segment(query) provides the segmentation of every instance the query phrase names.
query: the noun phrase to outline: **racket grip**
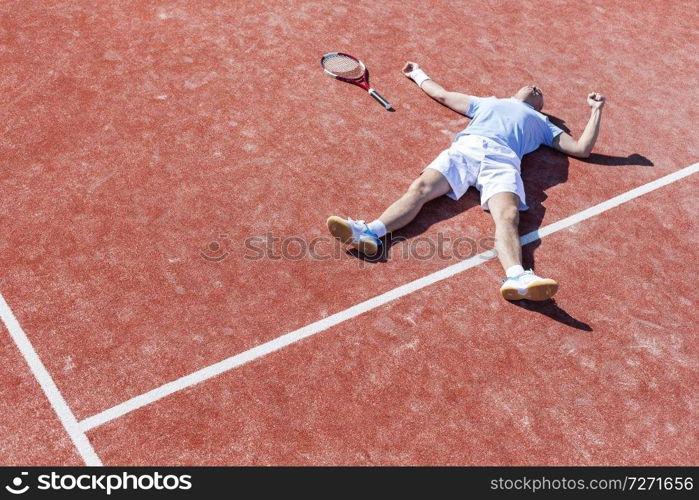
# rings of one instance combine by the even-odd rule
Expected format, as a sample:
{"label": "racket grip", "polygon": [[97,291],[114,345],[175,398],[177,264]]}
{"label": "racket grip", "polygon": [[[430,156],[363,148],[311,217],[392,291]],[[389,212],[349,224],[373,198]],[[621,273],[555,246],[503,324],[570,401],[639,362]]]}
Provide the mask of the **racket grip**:
{"label": "racket grip", "polygon": [[380,95],[373,89],[369,89],[369,94],[381,104],[385,109],[389,111],[393,109],[392,105]]}

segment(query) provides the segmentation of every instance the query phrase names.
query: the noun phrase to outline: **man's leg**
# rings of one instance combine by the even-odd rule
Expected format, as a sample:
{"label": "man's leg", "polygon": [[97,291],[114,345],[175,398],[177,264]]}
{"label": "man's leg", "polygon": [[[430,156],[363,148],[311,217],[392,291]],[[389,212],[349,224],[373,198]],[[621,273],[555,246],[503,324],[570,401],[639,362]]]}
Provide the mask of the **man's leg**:
{"label": "man's leg", "polygon": [[332,216],[328,219],[327,224],[331,234],[344,243],[353,245],[361,252],[368,255],[376,255],[380,243],[378,239],[388,232],[401,228],[413,220],[425,203],[451,191],[451,187],[445,177],[435,169],[427,168],[410,186],[406,192],[400,198],[387,208],[379,218],[367,224],[362,221],[355,221],[336,216]]}
{"label": "man's leg", "polygon": [[416,179],[415,179],[406,192],[397,200],[386,209],[378,219],[385,225],[387,232],[391,232],[405,226],[415,218],[424,204],[451,191],[451,187],[446,179],[439,171],[428,168]]}
{"label": "man's leg", "polygon": [[495,238],[495,247],[500,261],[505,271],[507,278],[501,288],[501,293],[505,299],[510,300],[526,299],[539,301],[548,299],[554,295],[558,288],[558,284],[553,280],[537,276],[531,271],[524,271],[521,264],[521,248],[518,229],[519,219],[519,198],[516,194],[508,192],[499,192],[488,199],[488,207],[496,225]]}
{"label": "man's leg", "polygon": [[515,193],[507,192],[503,192],[493,195],[488,201],[488,207],[492,216],[496,226],[495,237],[495,246],[499,260],[506,271],[513,266],[521,266],[521,246],[519,240],[518,223],[519,225],[519,198]]}

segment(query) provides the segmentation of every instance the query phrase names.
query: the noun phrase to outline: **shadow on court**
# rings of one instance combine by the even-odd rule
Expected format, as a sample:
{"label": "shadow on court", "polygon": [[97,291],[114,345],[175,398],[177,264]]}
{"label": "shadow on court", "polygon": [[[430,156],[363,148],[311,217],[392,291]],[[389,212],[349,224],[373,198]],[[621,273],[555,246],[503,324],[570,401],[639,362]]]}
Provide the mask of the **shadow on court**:
{"label": "shadow on court", "polygon": [[[523,181],[529,210],[520,213],[520,235],[527,234],[540,228],[544,218],[546,210],[544,203],[547,198],[546,190],[557,185],[567,182],[569,169],[569,157],[550,148],[542,146],[537,150],[523,158],[521,168]],[[541,244],[541,240],[537,240],[522,247],[522,264],[525,269],[535,269],[535,252]],[[551,122],[569,134],[571,130],[565,125],[565,121],[552,115],[546,114]]]}
{"label": "shadow on court", "polygon": [[[537,230],[541,227],[546,211],[544,203],[548,198],[546,191],[550,188],[568,181],[569,161],[567,156],[547,148],[542,148],[537,151],[524,157],[522,164],[522,176],[525,188],[526,200],[529,210],[520,213],[520,222],[519,226],[520,236]],[[541,244],[541,240],[537,240],[522,247],[522,262],[525,269],[535,269],[535,253]]]}
{"label": "shadow on court", "polygon": [[573,317],[556,303],[555,299],[551,299],[541,302],[533,302],[524,300],[511,302],[513,305],[527,310],[536,312],[546,316],[569,327],[584,331],[593,331],[592,327],[588,324]]}
{"label": "shadow on court", "polygon": [[654,163],[646,157],[637,153],[631,154],[625,157],[621,156],[616,156],[594,153],[592,153],[587,159],[580,159],[581,162],[606,166],[645,166],[649,167],[654,166]]}

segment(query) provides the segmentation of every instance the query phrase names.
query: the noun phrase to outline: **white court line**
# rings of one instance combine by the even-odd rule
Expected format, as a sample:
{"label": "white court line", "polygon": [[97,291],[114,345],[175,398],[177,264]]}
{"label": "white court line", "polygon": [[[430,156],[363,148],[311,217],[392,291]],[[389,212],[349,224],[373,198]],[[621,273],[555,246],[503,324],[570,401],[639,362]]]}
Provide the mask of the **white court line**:
{"label": "white court line", "polygon": [[0,294],[0,316],[10,335],[23,356],[31,371],[39,383],[50,403],[85,463],[90,466],[101,466],[102,462],[94,450],[85,433],[80,427],[74,415],[70,409],[51,376],[46,369],[25,333],[1,293]]}
{"label": "white court line", "polygon": [[[487,251],[475,256],[398,287],[313,323],[199,370],[156,388],[83,420],[79,424],[82,431],[87,431],[186,388],[190,387],[311,336],[324,331],[336,325],[404,296],[481,264],[493,258],[493,251]],[[622,194],[567,218],[522,236],[520,241],[524,245],[566,228],[654,190],[688,176],[699,171],[699,162]]]}

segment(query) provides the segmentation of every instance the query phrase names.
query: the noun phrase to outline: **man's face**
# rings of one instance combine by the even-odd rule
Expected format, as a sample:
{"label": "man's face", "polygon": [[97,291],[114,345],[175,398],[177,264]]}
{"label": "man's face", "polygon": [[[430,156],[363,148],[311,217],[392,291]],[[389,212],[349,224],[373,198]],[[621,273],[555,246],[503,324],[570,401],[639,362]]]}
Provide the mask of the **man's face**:
{"label": "man's face", "polygon": [[533,106],[539,112],[543,107],[544,101],[543,97],[543,93],[540,88],[534,85],[528,85],[518,90],[514,97]]}

